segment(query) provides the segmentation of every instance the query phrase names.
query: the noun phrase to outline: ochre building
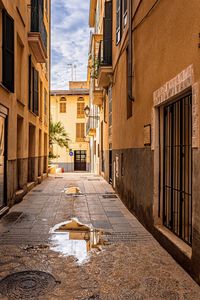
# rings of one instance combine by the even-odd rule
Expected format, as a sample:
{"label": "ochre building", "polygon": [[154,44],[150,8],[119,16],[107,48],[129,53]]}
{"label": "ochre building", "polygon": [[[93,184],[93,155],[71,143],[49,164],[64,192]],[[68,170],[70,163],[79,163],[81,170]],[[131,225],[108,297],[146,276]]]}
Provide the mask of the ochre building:
{"label": "ochre building", "polygon": [[48,139],[49,109],[49,49],[50,1],[34,0],[8,0],[1,0],[0,3],[0,104],[0,213],[3,213],[11,206],[22,199],[26,192],[43,179],[47,174]]}
{"label": "ochre building", "polygon": [[67,149],[64,147],[62,148],[56,144],[53,145],[53,154],[56,158],[51,161],[55,164],[64,172],[83,171],[90,171],[90,154],[89,141],[86,135],[86,129],[85,114],[84,109],[89,103],[89,92],[87,82],[69,82],[69,90],[55,90],[51,91],[51,121],[55,123],[60,121],[64,127],[68,135],[69,141],[68,146],[70,147]]}
{"label": "ochre building", "polygon": [[[167,0],[154,0],[146,1],[136,0],[110,1],[90,0],[90,26],[94,28],[94,35],[101,33],[102,41],[99,45],[98,55],[92,65],[93,70],[98,65],[96,74],[98,88],[103,88],[101,109],[103,115],[100,119],[100,137],[99,141],[100,155],[100,167],[98,171],[111,181],[115,189],[129,208],[138,218],[157,238],[168,250],[194,277],[199,283],[200,279],[200,213],[199,188],[200,176],[199,172],[200,156],[199,104],[200,64],[199,34],[200,22],[198,13],[200,9],[200,1],[178,0],[172,3]],[[109,127],[112,127],[112,144],[109,138]]]}

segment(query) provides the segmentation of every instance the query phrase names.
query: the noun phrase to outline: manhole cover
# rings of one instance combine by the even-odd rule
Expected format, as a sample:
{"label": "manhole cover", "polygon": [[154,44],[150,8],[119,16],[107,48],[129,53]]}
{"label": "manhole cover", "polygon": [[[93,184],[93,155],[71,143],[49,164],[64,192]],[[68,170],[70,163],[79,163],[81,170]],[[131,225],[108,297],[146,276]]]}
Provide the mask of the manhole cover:
{"label": "manhole cover", "polygon": [[99,179],[93,178],[95,179],[88,179],[88,181],[100,181],[100,179]]}
{"label": "manhole cover", "polygon": [[34,299],[45,294],[49,292],[55,287],[57,283],[54,277],[50,274],[45,272],[39,271],[26,271],[22,272],[19,272],[11,274],[6,277],[0,281],[0,293],[5,296],[6,296],[10,299]]}
{"label": "manhole cover", "polygon": [[101,196],[106,199],[110,199],[117,198],[117,195],[111,194],[108,194]]}

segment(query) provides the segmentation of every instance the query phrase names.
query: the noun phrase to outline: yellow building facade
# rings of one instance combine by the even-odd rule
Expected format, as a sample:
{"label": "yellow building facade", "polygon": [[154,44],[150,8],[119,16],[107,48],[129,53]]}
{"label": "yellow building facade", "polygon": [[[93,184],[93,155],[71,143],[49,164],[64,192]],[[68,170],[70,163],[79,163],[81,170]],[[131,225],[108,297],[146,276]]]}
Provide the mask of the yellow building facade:
{"label": "yellow building facade", "polygon": [[51,91],[51,121],[54,123],[60,121],[64,127],[68,135],[69,139],[69,149],[62,148],[55,144],[53,146],[53,153],[56,158],[52,160],[52,163],[57,165],[63,172],[84,171],[90,171],[90,156],[89,141],[86,137],[86,131],[85,114],[84,109],[89,103],[89,94],[88,87],[86,82],[69,82],[69,90],[65,90],[61,91],[57,90]]}
{"label": "yellow building facade", "polygon": [[0,97],[0,159],[1,163],[0,170],[0,210],[2,214],[11,206],[22,199],[26,192],[43,179],[47,174],[48,141],[49,107],[49,52],[50,48],[49,39],[50,13],[50,1],[32,0],[1,0],[0,3]]}

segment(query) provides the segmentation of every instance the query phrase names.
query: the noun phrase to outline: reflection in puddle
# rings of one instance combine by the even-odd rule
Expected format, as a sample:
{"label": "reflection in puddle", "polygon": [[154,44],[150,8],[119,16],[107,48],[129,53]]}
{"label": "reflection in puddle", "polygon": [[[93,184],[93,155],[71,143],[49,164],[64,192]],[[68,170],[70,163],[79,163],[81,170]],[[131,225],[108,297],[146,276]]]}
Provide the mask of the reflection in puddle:
{"label": "reflection in puddle", "polygon": [[51,233],[53,233],[51,240],[53,245],[51,248],[54,251],[59,252],[66,256],[75,256],[79,263],[81,263],[88,258],[88,253],[93,249],[101,250],[101,246],[103,243],[102,237],[101,239],[102,232],[91,227],[83,224],[79,222],[75,217],[69,221],[58,224],[52,228]]}
{"label": "reflection in puddle", "polygon": [[69,187],[65,189],[64,190],[65,195],[69,196],[74,195],[72,196],[77,196],[82,195],[80,188],[74,186],[70,186],[72,187]]}

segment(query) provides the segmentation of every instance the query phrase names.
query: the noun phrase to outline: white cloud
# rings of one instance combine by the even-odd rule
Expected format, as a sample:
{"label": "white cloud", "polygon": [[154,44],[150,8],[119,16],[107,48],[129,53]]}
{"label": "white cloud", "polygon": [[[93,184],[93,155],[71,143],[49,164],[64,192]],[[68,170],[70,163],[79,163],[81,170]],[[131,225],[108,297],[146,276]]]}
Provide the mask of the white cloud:
{"label": "white cloud", "polygon": [[89,0],[52,0],[52,26],[51,35],[52,58],[51,75],[52,79],[51,84],[51,89],[68,89],[67,83],[71,79],[71,70],[68,64],[72,64],[76,65],[76,80],[86,80],[87,70],[87,65],[90,31],[88,26],[89,10]]}

